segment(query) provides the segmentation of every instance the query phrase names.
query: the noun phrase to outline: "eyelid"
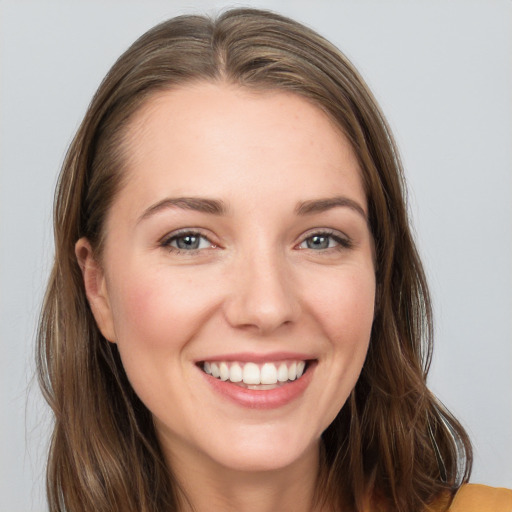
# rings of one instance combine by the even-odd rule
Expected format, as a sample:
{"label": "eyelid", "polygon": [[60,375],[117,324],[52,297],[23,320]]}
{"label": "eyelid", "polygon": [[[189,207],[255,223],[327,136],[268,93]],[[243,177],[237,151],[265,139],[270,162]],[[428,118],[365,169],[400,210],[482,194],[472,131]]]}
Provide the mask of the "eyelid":
{"label": "eyelid", "polygon": [[[212,241],[210,236],[204,233],[204,231],[200,228],[182,228],[166,234],[158,241],[158,245],[171,251],[177,253],[186,253],[191,254],[202,251],[209,248],[217,248],[219,245]],[[210,245],[208,248],[196,249],[190,249],[186,250],[175,247],[170,245],[173,240],[186,236],[186,235],[190,235],[199,237],[207,240]]]}
{"label": "eyelid", "polygon": [[[300,241],[296,245],[297,248],[306,241],[311,238],[315,236],[323,236],[331,238],[337,242],[338,246],[324,249],[324,251],[328,250],[345,249],[351,248],[354,244],[352,239],[344,233],[338,230],[333,229],[329,228],[315,228],[308,231],[302,235]],[[319,250],[316,251],[320,252]]]}
{"label": "eyelid", "polygon": [[[217,248],[220,246],[212,240],[212,236],[205,233],[203,229],[199,228],[191,228],[187,227],[176,230],[166,234],[158,241],[158,245],[171,251],[177,253],[186,253],[191,254],[213,248]],[[330,228],[313,228],[302,234],[299,241],[295,244],[295,248],[299,249],[302,244],[310,238],[317,236],[323,236],[332,238],[337,244],[337,246],[324,249],[322,251],[351,248],[354,244],[351,238],[341,231]],[[196,236],[208,240],[209,247],[205,248],[189,249],[182,249],[170,245],[173,240],[188,235]],[[319,253],[321,250],[314,249]]]}

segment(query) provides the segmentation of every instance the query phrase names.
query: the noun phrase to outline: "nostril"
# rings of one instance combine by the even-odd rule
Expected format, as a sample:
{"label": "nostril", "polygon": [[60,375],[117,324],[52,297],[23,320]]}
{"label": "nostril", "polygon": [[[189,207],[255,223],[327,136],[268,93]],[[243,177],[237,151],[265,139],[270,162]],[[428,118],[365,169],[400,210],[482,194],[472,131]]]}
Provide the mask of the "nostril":
{"label": "nostril", "polygon": [[292,325],[299,319],[301,310],[297,296],[291,288],[292,279],[287,277],[287,271],[280,271],[280,265],[275,262],[269,261],[269,257],[263,257],[259,259],[250,258],[245,262],[243,268],[234,269],[230,290],[224,305],[225,316],[229,324],[243,330],[262,334],[272,332],[279,327]]}

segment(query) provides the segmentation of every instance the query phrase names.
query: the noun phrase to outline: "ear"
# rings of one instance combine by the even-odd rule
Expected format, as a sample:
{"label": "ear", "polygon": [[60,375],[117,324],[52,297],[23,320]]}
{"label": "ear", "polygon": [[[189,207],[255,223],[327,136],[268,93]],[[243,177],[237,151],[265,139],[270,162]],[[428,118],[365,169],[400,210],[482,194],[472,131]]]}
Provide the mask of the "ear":
{"label": "ear", "polygon": [[112,312],[107,287],[106,279],[102,267],[95,259],[91,245],[88,239],[84,237],[79,239],[75,245],[75,254],[82,273],[87,298],[98,327],[105,338],[111,342],[115,343],[116,339]]}

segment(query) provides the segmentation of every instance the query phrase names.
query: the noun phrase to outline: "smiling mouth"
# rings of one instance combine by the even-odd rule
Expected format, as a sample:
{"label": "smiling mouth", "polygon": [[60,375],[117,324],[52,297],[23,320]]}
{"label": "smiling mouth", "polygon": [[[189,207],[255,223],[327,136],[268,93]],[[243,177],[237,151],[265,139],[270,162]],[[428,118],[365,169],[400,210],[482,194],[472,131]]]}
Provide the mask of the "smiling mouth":
{"label": "smiling mouth", "polygon": [[301,378],[307,370],[310,362],[306,360],[284,360],[286,361],[258,363],[248,362],[243,363],[234,361],[204,361],[198,364],[199,368],[207,374],[221,381],[228,381],[243,388],[257,390],[268,390],[276,388],[297,380]]}

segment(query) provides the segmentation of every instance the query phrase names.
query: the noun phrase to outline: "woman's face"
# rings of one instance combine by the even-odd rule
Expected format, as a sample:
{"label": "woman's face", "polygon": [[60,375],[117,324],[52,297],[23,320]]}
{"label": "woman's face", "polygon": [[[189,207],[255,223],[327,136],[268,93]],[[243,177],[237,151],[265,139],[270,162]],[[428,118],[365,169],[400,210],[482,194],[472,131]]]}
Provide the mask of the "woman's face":
{"label": "woman's face", "polygon": [[366,355],[374,312],[375,283],[372,240],[367,221],[367,206],[358,163],[350,145],[322,111],[299,96],[284,92],[255,92],[224,84],[198,84],[156,94],[138,114],[129,129],[129,153],[126,183],[114,201],[106,221],[106,238],[101,268],[95,264],[86,239],[78,242],[76,251],[82,263],[89,300],[104,336],[117,344],[127,375],[135,391],[151,412],[163,447],[170,460],[222,466],[245,471],[284,468],[316,453],[320,435],[334,419],[356,383]]}

